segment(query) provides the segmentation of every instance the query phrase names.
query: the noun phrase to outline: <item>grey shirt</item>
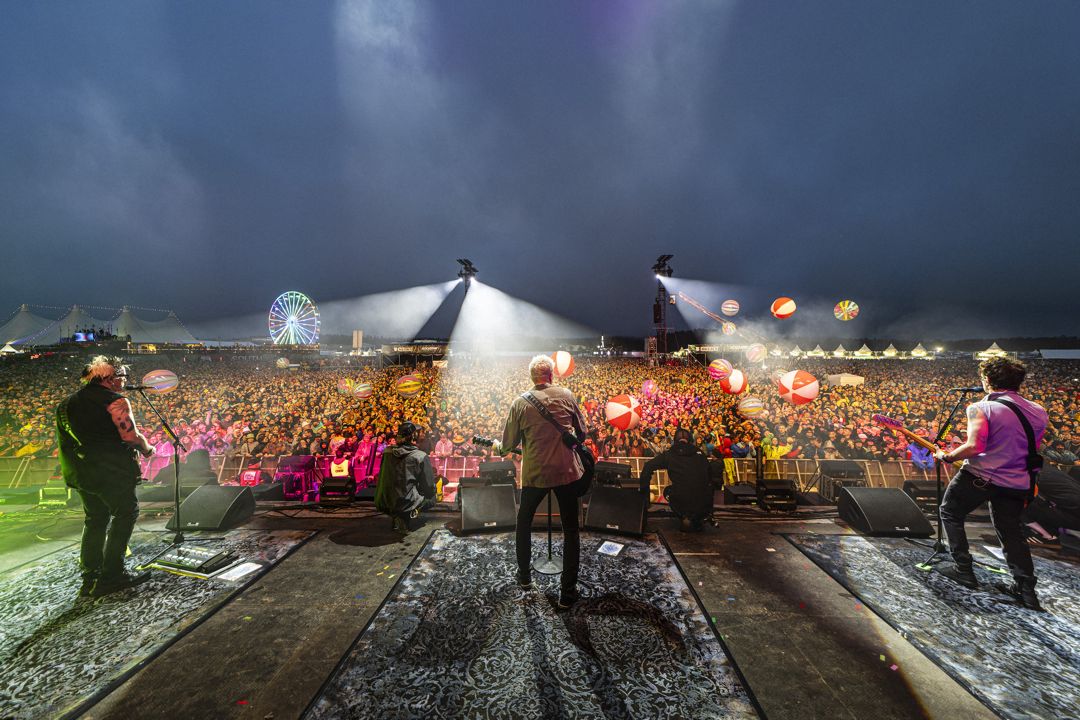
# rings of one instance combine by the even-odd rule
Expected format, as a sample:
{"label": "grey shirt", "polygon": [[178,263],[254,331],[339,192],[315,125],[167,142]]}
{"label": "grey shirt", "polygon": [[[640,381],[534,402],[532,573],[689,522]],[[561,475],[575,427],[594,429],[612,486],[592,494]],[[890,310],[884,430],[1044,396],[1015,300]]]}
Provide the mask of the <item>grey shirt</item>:
{"label": "grey shirt", "polygon": [[[547,488],[573,483],[581,477],[583,469],[574,451],[563,442],[560,431],[546,419],[523,397],[519,396],[513,401],[504,428],[501,444],[504,454],[522,444],[521,487]],[[547,409],[560,426],[571,432],[575,431],[574,422],[584,433],[585,421],[573,395],[568,389],[541,383],[530,391]]]}

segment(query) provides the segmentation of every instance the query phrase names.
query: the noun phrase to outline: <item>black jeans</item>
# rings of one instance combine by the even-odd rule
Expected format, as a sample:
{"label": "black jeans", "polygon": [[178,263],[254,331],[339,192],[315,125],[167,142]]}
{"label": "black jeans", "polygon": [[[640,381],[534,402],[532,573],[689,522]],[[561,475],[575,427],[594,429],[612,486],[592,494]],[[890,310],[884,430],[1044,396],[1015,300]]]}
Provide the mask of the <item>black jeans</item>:
{"label": "black jeans", "polygon": [[93,489],[81,488],[77,490],[83,502],[85,519],[81,545],[80,566],[84,578],[108,577],[113,578],[120,576],[124,571],[124,560],[126,549],[139,513],[134,480],[119,480]]}
{"label": "black jeans", "polygon": [[[554,494],[558,504],[564,538],[563,561],[563,569],[561,577],[561,587],[564,592],[571,593],[576,590],[580,561],[579,502],[574,485],[563,485],[550,489]],[[519,578],[530,578],[532,524],[535,513],[540,503],[547,497],[548,489],[544,488],[524,487],[521,491],[516,527],[516,547]]]}
{"label": "black jeans", "polygon": [[1021,522],[1027,491],[1000,487],[984,481],[966,470],[961,470],[951,480],[944,494],[939,512],[953,559],[957,564],[970,566],[972,562],[964,524],[967,515],[985,501],[989,502],[992,521],[1009,567],[1015,578],[1027,578],[1034,577],[1033,563]]}

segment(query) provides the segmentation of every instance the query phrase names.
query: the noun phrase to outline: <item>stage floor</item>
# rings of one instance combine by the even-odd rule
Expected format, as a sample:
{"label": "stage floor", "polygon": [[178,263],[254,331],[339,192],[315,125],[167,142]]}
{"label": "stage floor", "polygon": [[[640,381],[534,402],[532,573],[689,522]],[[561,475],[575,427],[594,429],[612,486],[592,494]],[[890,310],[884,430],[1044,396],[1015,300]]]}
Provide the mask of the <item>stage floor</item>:
{"label": "stage floor", "polygon": [[[649,529],[663,537],[763,713],[770,718],[993,718],[993,712],[784,538],[784,534],[843,534],[849,532],[816,508],[793,518],[771,518],[729,513],[699,534],[682,534],[673,519],[661,515],[649,518]],[[318,531],[314,536],[107,695],[83,716],[89,718],[294,718],[302,715],[383,603],[433,531],[458,524],[451,513],[432,513],[423,527],[402,538],[368,502],[336,509],[258,510],[245,529]],[[0,526],[0,573],[77,542],[78,522],[53,515]],[[139,524],[145,530],[159,529],[164,518],[145,517]],[[3,541],[8,527],[17,528],[17,540]],[[990,529],[973,525],[973,539]],[[583,564],[597,560],[583,554]]]}

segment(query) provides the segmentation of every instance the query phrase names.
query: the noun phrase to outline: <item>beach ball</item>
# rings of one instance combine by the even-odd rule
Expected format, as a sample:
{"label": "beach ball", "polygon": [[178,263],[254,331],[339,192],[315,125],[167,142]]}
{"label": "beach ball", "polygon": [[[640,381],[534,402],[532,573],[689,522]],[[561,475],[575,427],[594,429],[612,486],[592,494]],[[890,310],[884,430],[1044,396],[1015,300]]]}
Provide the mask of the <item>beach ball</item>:
{"label": "beach ball", "polygon": [[786,297],[780,297],[773,301],[770,309],[772,314],[779,319],[785,319],[791,316],[796,310],[796,305],[793,299]]}
{"label": "beach ball", "polygon": [[149,386],[148,391],[157,394],[162,394],[170,392],[178,386],[179,380],[175,373],[168,370],[161,369],[157,370],[153,370],[144,375],[141,382],[142,385]]}
{"label": "beach ball", "polygon": [[624,431],[634,429],[641,422],[641,413],[640,404],[636,398],[630,395],[618,395],[610,398],[605,407],[605,418],[609,424],[618,429]]}
{"label": "beach ball", "polygon": [[733,365],[725,359],[716,359],[711,362],[708,367],[708,373],[710,377],[715,380],[722,380],[728,377],[733,370]]}
{"label": "beach ball", "polygon": [[651,379],[646,379],[642,385],[642,395],[647,398],[654,396],[657,391],[657,385],[655,381]]}
{"label": "beach ball", "polygon": [[288,368],[289,364],[288,358],[284,357],[279,357],[275,362],[276,367],[280,369],[284,369]]}
{"label": "beach ball", "polygon": [[733,335],[736,331],[736,327],[734,323],[729,321],[724,321],[721,326],[722,331],[724,335]]}
{"label": "beach ball", "polygon": [[745,375],[741,370],[734,369],[728,377],[720,381],[720,386],[726,393],[733,394],[739,394],[746,390],[747,386],[747,379]]}
{"label": "beach ball", "polygon": [[729,299],[722,302],[721,309],[722,313],[727,316],[734,316],[740,311],[740,305],[735,299]]}
{"label": "beach ball", "polygon": [[760,343],[754,343],[746,349],[745,353],[747,360],[751,363],[757,363],[762,361],[766,358],[767,354],[766,346]]}
{"label": "beach ball", "polygon": [[575,366],[573,356],[568,352],[560,350],[554,353],[552,357],[554,364],[554,375],[560,378],[564,378],[573,374]]}
{"label": "beach ball", "polygon": [[340,394],[347,395],[352,393],[353,385],[353,381],[348,378],[342,378],[337,381],[337,389]]}
{"label": "beach ball", "polygon": [[764,412],[764,406],[761,400],[754,396],[747,396],[738,402],[738,410],[744,417],[754,417],[760,415]]}
{"label": "beach ball", "polygon": [[783,399],[796,405],[806,404],[814,400],[819,392],[819,382],[813,375],[801,370],[793,370],[783,375],[778,384],[779,393]]}
{"label": "beach ball", "polygon": [[398,393],[403,396],[408,397],[415,395],[422,389],[423,385],[422,381],[417,375],[411,374],[406,374],[397,380],[396,387]]}
{"label": "beach ball", "polygon": [[859,308],[858,304],[850,300],[842,300],[835,305],[834,310],[834,315],[838,320],[845,321],[849,321],[854,318],[859,314]]}
{"label": "beach ball", "polygon": [[370,383],[362,382],[358,382],[353,385],[352,391],[355,398],[362,399],[368,399],[373,393],[373,387]]}

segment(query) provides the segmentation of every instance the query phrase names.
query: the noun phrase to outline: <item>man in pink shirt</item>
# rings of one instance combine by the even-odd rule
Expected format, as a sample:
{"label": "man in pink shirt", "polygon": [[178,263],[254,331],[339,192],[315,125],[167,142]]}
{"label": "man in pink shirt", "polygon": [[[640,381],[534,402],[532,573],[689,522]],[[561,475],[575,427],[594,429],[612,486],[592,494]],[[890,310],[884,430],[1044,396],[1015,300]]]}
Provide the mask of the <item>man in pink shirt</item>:
{"label": "man in pink shirt", "polygon": [[1020,396],[1019,389],[1026,375],[1026,367],[1018,361],[1008,358],[993,358],[980,364],[979,373],[986,396],[967,407],[967,440],[953,450],[938,452],[935,457],[946,464],[964,459],[963,467],[951,480],[945,492],[939,512],[955,566],[940,568],[941,573],[967,587],[978,588],[964,526],[966,516],[985,501],[989,502],[993,522],[1014,580],[1013,585],[1000,587],[1030,609],[1041,610],[1035,590],[1036,581],[1033,564],[1021,522],[1021,515],[1034,494],[1034,477],[1041,460],[1035,456],[1048,424],[1048,415],[1043,407]]}

